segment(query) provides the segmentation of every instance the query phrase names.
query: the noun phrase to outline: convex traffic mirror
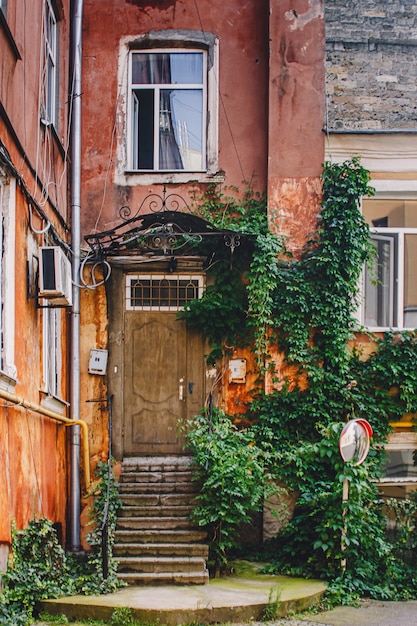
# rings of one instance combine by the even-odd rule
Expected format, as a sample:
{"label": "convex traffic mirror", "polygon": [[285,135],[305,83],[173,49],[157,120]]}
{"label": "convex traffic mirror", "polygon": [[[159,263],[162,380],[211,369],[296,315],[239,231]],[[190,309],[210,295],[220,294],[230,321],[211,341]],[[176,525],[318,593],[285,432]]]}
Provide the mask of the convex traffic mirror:
{"label": "convex traffic mirror", "polygon": [[356,465],[360,465],[366,458],[368,454],[370,446],[370,438],[373,433],[371,425],[365,419],[353,419],[346,423],[342,430],[339,441],[339,448],[342,458],[345,462],[349,461]]}

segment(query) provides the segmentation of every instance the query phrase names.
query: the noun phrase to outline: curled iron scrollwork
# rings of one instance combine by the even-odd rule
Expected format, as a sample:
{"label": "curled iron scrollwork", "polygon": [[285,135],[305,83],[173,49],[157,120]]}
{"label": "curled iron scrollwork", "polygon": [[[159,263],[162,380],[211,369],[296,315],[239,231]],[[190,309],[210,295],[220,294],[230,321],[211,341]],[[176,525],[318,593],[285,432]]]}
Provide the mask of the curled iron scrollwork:
{"label": "curled iron scrollwork", "polygon": [[184,209],[186,212],[190,212],[189,206],[184,198],[180,194],[174,193],[167,194],[166,188],[164,185],[162,195],[155,193],[150,193],[143,199],[135,213],[133,215],[131,208],[127,205],[122,206],[119,210],[120,217],[124,220],[132,219],[145,213],[160,213],[168,211],[177,212]]}

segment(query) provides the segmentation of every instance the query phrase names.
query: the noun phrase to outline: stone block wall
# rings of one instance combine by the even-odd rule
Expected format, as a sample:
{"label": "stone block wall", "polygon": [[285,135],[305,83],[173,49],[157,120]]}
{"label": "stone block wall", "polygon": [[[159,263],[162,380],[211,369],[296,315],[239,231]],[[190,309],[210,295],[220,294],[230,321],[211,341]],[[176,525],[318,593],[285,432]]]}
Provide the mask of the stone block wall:
{"label": "stone block wall", "polygon": [[359,3],[355,0],[326,0],[325,4],[326,52],[327,128],[333,131],[354,130],[359,131],[368,130],[383,131],[403,129],[415,129],[417,125],[417,0],[389,0],[385,3],[378,0],[363,0]]}

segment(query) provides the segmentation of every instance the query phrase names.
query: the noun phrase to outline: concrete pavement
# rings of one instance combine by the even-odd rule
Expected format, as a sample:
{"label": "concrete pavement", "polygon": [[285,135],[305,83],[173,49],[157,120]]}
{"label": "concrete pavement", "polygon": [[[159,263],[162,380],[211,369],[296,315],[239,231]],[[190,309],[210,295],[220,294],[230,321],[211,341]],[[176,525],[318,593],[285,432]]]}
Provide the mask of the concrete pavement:
{"label": "concrete pavement", "polygon": [[316,615],[306,615],[296,620],[287,620],[280,622],[286,626],[417,626],[417,601],[399,602],[378,601],[370,600],[363,600],[358,608],[352,607],[338,607],[330,611],[323,612]]}
{"label": "concrete pavement", "polygon": [[41,610],[52,615],[64,614],[72,621],[93,619],[109,621],[115,608],[126,607],[131,609],[133,617],[142,622],[171,626],[183,624],[194,624],[233,623],[237,626],[261,626],[268,620],[268,626],[417,626],[417,601],[395,602],[363,600],[358,607],[338,607],[332,610],[319,613],[301,613],[311,607],[317,606],[325,592],[326,586],[322,581],[299,579],[261,574],[262,565],[240,561],[235,563],[235,574],[221,579],[212,579],[206,585],[187,585],[133,586],[123,588],[114,593],[101,596],[75,596],[42,602]]}
{"label": "concrete pavement", "polygon": [[[332,610],[316,614],[306,614],[291,618],[276,619],[268,622],[268,626],[417,626],[417,601],[401,602],[392,602],[363,600],[359,608],[351,607],[338,607]],[[179,595],[172,593],[177,598],[172,603],[171,610],[176,611],[175,606],[184,608],[185,600],[181,601],[181,596],[184,600],[183,589],[178,588],[177,591]],[[245,622],[239,622],[235,626],[265,626],[265,622],[249,620]],[[167,601],[168,597],[161,588],[161,599]],[[36,626],[45,626],[45,622],[38,622]],[[212,591],[217,595],[215,585]],[[94,618],[99,619],[98,615],[94,613]],[[163,601],[159,606],[163,609]],[[171,588],[173,593],[176,588]],[[238,613],[233,613],[236,618]],[[198,623],[204,623],[198,619]],[[118,596],[120,600],[123,596]],[[51,609],[50,605],[46,609]]]}
{"label": "concrete pavement", "polygon": [[164,624],[170,626],[194,623],[202,624],[234,622],[246,622],[301,612],[318,603],[325,591],[325,584],[321,581],[298,579],[281,576],[258,575],[254,578],[230,577],[222,579],[215,579],[204,585],[140,586],[124,588],[114,593],[100,596],[89,596],[79,595],[41,602],[41,611],[54,615],[64,614],[72,621],[94,619],[110,620],[113,610],[119,607],[130,607],[133,617],[142,622]]}

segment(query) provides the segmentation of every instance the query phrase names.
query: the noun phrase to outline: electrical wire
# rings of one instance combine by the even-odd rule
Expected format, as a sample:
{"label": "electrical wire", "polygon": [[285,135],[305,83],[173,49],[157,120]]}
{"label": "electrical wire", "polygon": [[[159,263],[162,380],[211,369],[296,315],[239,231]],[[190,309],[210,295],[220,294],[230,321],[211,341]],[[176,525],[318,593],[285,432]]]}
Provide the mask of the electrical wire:
{"label": "electrical wire", "polygon": [[[220,100],[223,112],[225,116],[227,127],[228,127],[232,142],[243,180],[246,180],[246,178],[242,163],[237,146],[233,131],[231,125],[226,106],[222,93],[221,93],[218,76],[214,70],[214,63],[213,65],[213,69],[216,82],[216,85]],[[196,10],[202,33],[203,33],[204,39],[209,48],[208,42],[206,38],[205,30],[203,25],[201,16],[197,2],[197,0],[194,0],[194,3]]]}
{"label": "electrical wire", "polygon": [[[80,272],[79,277],[80,285],[73,281],[72,280],[72,284],[79,288],[84,288],[94,290],[100,286],[106,283],[110,277],[111,273],[111,267],[109,263],[104,259],[96,262],[92,264],[91,271],[91,277],[92,281],[89,285],[84,279],[84,271],[87,263],[91,262],[92,253],[88,253],[83,260],[80,265]],[[97,282],[95,274],[96,270],[99,266],[103,266],[106,270],[106,272],[103,279]]]}
{"label": "electrical wire", "polygon": [[122,87],[123,83],[123,77],[127,76],[127,72],[129,53],[127,52],[125,56],[124,68],[122,72],[122,80],[120,80],[119,92],[118,93],[115,105],[115,114],[111,137],[109,156],[105,176],[103,191],[103,195],[100,207],[94,226],[93,232],[97,232],[97,228],[103,211],[107,192],[107,188],[111,166],[113,162],[113,153],[117,124],[117,113],[122,96],[123,91]]}
{"label": "electrical wire", "polygon": [[32,205],[29,201],[28,205],[29,211],[29,221],[30,227],[32,232],[39,235],[44,234],[50,229],[52,225],[50,221],[48,219],[46,225],[43,229],[39,230],[35,229],[33,225],[32,217],[33,213],[32,209]]}

